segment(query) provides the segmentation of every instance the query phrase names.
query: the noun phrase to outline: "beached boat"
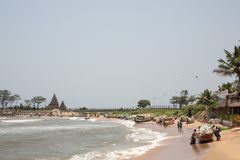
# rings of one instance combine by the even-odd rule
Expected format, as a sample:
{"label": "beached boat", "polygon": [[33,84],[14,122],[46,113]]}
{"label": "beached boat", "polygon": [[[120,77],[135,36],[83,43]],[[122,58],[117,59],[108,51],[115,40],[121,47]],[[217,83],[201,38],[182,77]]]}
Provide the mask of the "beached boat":
{"label": "beached boat", "polygon": [[199,135],[198,138],[199,143],[208,142],[213,140],[213,133],[207,133],[205,134]]}
{"label": "beached boat", "polygon": [[171,125],[175,123],[175,121],[174,117],[166,117],[162,119],[162,123],[165,125]]}
{"label": "beached boat", "polygon": [[155,117],[156,121],[156,123],[162,123],[163,122],[163,118],[167,118],[166,117],[165,115],[161,115],[163,116]]}
{"label": "beached boat", "polygon": [[138,123],[151,121],[153,118],[149,115],[137,115],[134,119],[134,121]]}
{"label": "beached boat", "polygon": [[199,143],[208,142],[213,140],[213,131],[212,131],[210,126],[209,125],[205,125],[199,128],[201,129],[199,130],[197,138],[198,138]]}
{"label": "beached boat", "polygon": [[161,117],[156,117],[156,123],[164,124],[165,125],[169,125],[174,124],[175,120],[175,118],[173,117],[159,116]]}

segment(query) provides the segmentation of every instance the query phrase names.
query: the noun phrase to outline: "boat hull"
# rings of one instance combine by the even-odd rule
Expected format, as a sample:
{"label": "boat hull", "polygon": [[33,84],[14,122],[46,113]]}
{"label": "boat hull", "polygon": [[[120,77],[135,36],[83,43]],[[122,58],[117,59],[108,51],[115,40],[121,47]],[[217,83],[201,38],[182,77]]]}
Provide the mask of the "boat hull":
{"label": "boat hull", "polygon": [[137,123],[148,122],[152,120],[152,118],[148,118],[140,119],[136,118],[133,120]]}
{"label": "boat hull", "polygon": [[199,144],[200,143],[208,142],[213,140],[213,133],[209,133],[209,134],[202,135],[198,137]]}

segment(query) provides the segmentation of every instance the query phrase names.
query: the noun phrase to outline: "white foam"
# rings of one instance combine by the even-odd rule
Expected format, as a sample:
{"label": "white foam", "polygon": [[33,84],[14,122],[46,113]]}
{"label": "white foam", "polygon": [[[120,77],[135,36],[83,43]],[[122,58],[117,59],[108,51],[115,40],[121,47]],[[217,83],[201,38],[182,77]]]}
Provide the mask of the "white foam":
{"label": "white foam", "polygon": [[88,121],[94,122],[98,119],[88,119]]}
{"label": "white foam", "polygon": [[135,122],[134,121],[126,120],[115,120],[114,122],[120,123],[120,124],[124,125],[129,128],[134,128]]}
{"label": "white foam", "polygon": [[1,120],[1,122],[12,123],[20,123],[31,122],[42,121],[42,119],[20,119],[16,120]]}
{"label": "white foam", "polygon": [[43,131],[47,131],[64,130],[69,130],[78,129],[85,130],[92,129],[98,127],[104,127],[106,126],[96,125],[78,125],[64,126],[60,126],[57,125],[53,126],[31,126],[17,127],[19,126],[15,127],[7,128],[3,130],[0,130],[0,134],[9,134],[26,133],[30,133]]}
{"label": "white foam", "polygon": [[[131,121],[121,120],[117,121],[115,121],[122,124],[129,128],[134,132],[126,136],[126,139],[130,141],[138,142],[139,144],[143,143],[143,145],[138,147],[132,148],[126,148],[122,150],[118,150],[109,152],[108,153],[96,152],[89,152],[85,154],[77,155],[72,156],[69,160],[119,160],[128,159],[141,155],[154,148],[161,145],[161,141],[167,138],[165,133],[163,133],[155,132],[149,129],[139,128],[135,128],[134,126],[135,122]],[[112,144],[115,145],[117,144]]]}
{"label": "white foam", "polygon": [[74,121],[78,120],[82,121],[86,119],[85,118],[79,117],[65,117],[62,119],[70,120],[74,120]]}

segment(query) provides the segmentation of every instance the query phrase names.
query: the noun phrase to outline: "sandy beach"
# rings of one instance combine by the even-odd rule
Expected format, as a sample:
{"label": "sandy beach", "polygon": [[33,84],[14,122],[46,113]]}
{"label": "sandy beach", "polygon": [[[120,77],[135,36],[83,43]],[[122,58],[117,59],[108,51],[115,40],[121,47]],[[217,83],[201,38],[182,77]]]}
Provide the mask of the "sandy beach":
{"label": "sandy beach", "polygon": [[206,159],[209,148],[210,148],[208,143],[204,144],[189,145],[189,139],[192,132],[192,129],[184,127],[182,132],[178,132],[176,125],[172,125],[167,127],[154,123],[143,123],[141,124],[137,124],[136,127],[150,128],[151,129],[155,131],[168,133],[167,134],[166,139],[162,141],[162,142],[161,146],[152,150],[141,156],[131,159],[134,160],[157,160],[161,159],[174,160],[178,159],[191,160],[201,160]]}
{"label": "sandy beach", "polygon": [[236,128],[222,131],[221,135],[222,135],[221,141],[215,141],[207,143],[192,145],[189,144],[189,139],[194,128],[197,128],[202,123],[196,123],[188,125],[184,124],[183,127],[183,132],[178,132],[176,125],[173,125],[166,127],[151,122],[151,123],[136,124],[136,128],[137,127],[149,128],[155,131],[162,132],[166,132],[167,134],[166,139],[162,141],[161,146],[150,151],[145,154],[130,160],[157,160],[161,159],[172,160],[180,159],[187,160],[212,160],[214,159],[219,160],[223,159],[230,160],[238,160],[239,158],[237,153],[240,146],[240,128]]}

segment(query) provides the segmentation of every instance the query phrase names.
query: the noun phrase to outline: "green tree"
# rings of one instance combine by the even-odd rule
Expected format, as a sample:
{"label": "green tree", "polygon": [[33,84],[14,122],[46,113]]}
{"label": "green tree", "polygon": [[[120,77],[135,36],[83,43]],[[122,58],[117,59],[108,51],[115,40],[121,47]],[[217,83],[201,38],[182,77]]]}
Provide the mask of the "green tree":
{"label": "green tree", "polygon": [[4,108],[7,104],[9,100],[10,95],[11,97],[11,92],[7,90],[0,90],[0,102],[2,107],[2,111],[1,115],[3,115],[3,110]]}
{"label": "green tree", "polygon": [[34,108],[36,103],[37,105],[37,109],[38,109],[40,104],[44,102],[45,102],[46,98],[45,98],[41,96],[36,96],[31,99],[33,100],[31,100],[34,105]]}
{"label": "green tree", "polygon": [[175,105],[179,105],[180,110],[183,106],[187,106],[189,103],[193,104],[196,100],[195,96],[192,95],[190,96],[187,90],[183,90],[181,91],[179,96],[174,96],[170,99],[170,103],[174,104]]}
{"label": "green tree", "polygon": [[139,100],[138,103],[138,107],[141,108],[145,108],[146,106],[150,106],[151,105],[149,100],[141,99],[143,100]]}
{"label": "green tree", "polygon": [[192,104],[196,101],[196,97],[194,95],[190,95],[192,96],[189,96],[187,100],[188,102],[188,103]]}
{"label": "green tree", "polygon": [[213,92],[207,89],[204,90],[204,91],[200,93],[199,97],[197,97],[198,101],[197,104],[204,105],[205,105],[207,113],[207,120],[209,117],[209,108],[214,106],[216,103],[218,98],[216,94]]}
{"label": "green tree", "polygon": [[16,103],[16,107],[18,105],[18,101],[22,99],[21,98],[20,95],[16,94],[13,95],[14,102]]}
{"label": "green tree", "polygon": [[25,108],[30,109],[31,107],[32,101],[30,100],[26,100],[24,101],[25,103]]}
{"label": "green tree", "polygon": [[219,64],[217,70],[216,68],[213,72],[223,76],[235,76],[237,80],[238,86],[237,84],[237,89],[239,92],[240,88],[240,46],[236,47],[235,45],[234,50],[232,53],[226,50],[224,50],[226,58],[225,60],[223,59],[218,59]]}
{"label": "green tree", "polygon": [[232,93],[237,90],[236,89],[234,86],[234,83],[227,82],[229,83],[224,83],[220,86],[218,86],[218,91],[228,91],[228,93]]}
{"label": "green tree", "polygon": [[207,89],[204,90],[204,91],[200,93],[200,95],[196,98],[198,99],[197,103],[200,104],[211,106],[210,105],[216,104],[217,100],[217,95],[213,92]]}

